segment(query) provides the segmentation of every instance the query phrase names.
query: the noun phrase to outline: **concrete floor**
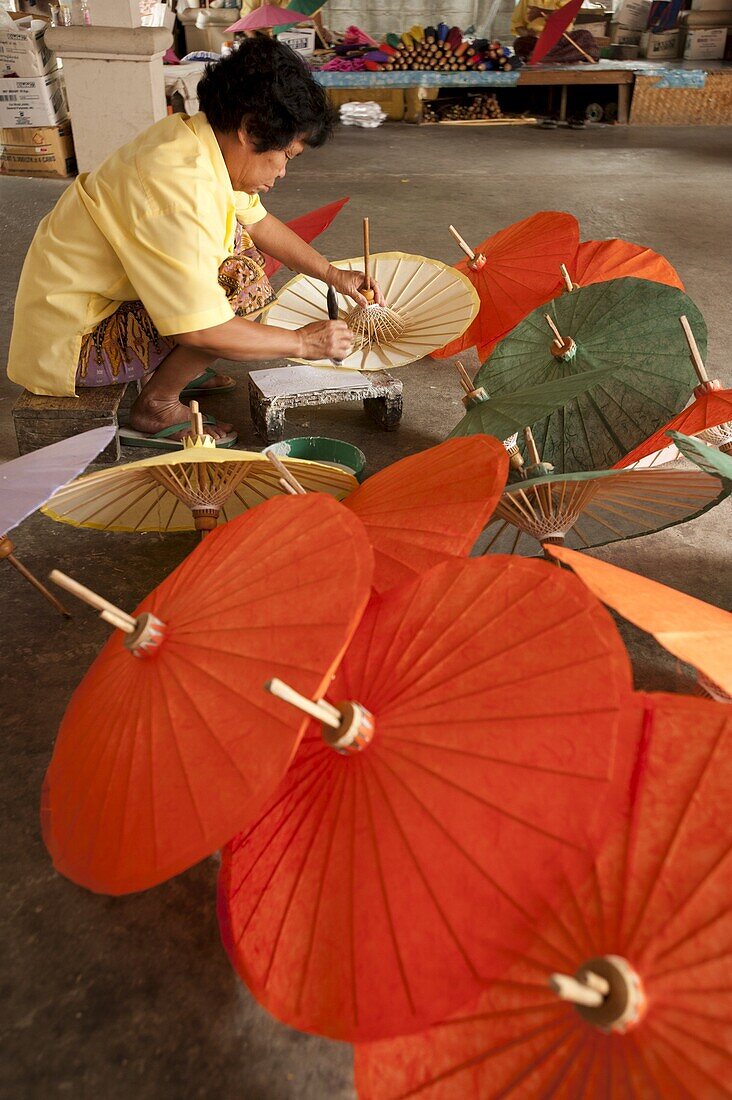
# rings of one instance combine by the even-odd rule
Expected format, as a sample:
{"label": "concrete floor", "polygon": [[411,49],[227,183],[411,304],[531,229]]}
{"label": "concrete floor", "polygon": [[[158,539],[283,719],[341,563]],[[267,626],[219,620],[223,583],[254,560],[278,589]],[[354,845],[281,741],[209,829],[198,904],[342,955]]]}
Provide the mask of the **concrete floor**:
{"label": "concrete floor", "polygon": [[[109,1100],[225,1097],[246,1100],[341,1100],[353,1097],[350,1048],[290,1031],[262,1012],[235,978],[218,940],[214,908],[216,865],[212,859],[146,894],[115,900],[90,895],[55,874],[39,837],[38,794],[59,722],[71,693],[109,632],[105,624],[76,605],[73,622],[64,623],[6,566],[3,573],[5,730],[0,784],[5,803],[1,928],[6,960],[2,991],[4,1053],[0,1070],[0,1095],[14,1098],[99,1097]],[[454,262],[459,258],[446,230],[451,221],[473,239],[542,208],[566,209],[578,215],[584,238],[621,236],[661,251],[675,264],[709,324],[709,373],[732,384],[728,350],[732,344],[729,250],[723,239],[732,214],[730,179],[731,129],[600,128],[577,131],[424,129],[391,123],[376,131],[342,130],[328,149],[306,154],[267,204],[274,213],[289,218],[345,194],[352,200],[320,244],[333,258],[357,253],[362,214],[371,216],[373,250],[404,249]],[[130,608],[194,547],[194,536],[129,536],[77,531],[35,516],[13,535],[20,555],[42,576],[55,566],[73,572],[123,607]],[[311,433],[347,438],[365,450],[371,471],[442,439],[462,411],[451,365],[430,361],[404,369],[405,416],[395,434],[382,434],[354,405],[288,414],[292,435]],[[729,509],[724,506],[685,526],[598,552],[601,556],[707,600],[729,606]],[[34,228],[65,188],[62,182],[2,179],[0,185],[4,275],[0,288],[0,362],[5,363],[16,282]],[[636,630],[623,625],[641,687],[687,690],[690,675]],[[208,402],[207,409],[236,422],[242,445],[260,446],[249,421],[243,367],[230,368],[243,382],[236,395]],[[16,455],[10,412],[17,389],[0,376],[0,459]]]}

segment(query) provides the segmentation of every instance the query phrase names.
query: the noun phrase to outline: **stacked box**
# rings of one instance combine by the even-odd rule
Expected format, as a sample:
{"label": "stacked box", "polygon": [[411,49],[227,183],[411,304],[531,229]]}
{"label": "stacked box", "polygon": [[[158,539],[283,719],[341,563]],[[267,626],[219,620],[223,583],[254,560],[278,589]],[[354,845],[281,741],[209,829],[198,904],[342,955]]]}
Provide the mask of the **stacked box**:
{"label": "stacked box", "polygon": [[54,127],[28,128],[9,128],[0,130],[0,173],[5,174],[54,178],[67,178],[76,172],[76,163],[70,122],[67,120]]}

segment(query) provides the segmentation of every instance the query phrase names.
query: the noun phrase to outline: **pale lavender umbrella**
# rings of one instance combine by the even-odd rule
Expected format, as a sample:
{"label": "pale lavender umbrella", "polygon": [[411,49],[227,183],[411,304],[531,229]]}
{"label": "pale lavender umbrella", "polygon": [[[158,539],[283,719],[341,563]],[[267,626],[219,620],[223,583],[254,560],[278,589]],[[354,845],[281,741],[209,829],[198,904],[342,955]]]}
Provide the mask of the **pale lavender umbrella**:
{"label": "pale lavender umbrella", "polygon": [[0,466],[0,559],[11,563],[65,618],[71,615],[56,598],[13,554],[14,546],[7,534],[48,500],[57,490],[79,475],[113,438],[116,428],[105,425],[19,457]]}

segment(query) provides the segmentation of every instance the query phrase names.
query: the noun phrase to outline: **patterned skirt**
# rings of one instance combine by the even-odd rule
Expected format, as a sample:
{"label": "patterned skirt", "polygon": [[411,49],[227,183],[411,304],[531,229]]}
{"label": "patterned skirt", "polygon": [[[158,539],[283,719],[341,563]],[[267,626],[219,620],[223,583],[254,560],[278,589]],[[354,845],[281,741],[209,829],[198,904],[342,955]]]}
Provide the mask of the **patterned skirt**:
{"label": "patterned skirt", "polygon": [[[96,387],[142,380],[157,369],[175,346],[174,340],[159,333],[141,301],[127,301],[121,303],[117,310],[83,337],[77,366],[76,385],[82,387]],[[257,314],[274,301],[276,296],[264,271],[264,259],[243,227],[238,223],[233,254],[220,264],[218,280],[236,316],[249,316]]]}

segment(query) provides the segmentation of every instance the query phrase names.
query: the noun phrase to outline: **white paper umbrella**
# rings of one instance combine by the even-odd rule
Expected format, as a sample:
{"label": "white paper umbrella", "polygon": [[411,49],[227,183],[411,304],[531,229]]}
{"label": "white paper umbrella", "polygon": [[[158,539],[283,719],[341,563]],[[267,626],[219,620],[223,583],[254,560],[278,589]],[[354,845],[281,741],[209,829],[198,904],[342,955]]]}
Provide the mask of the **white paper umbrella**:
{"label": "white paper umbrella", "polygon": [[[386,303],[404,321],[404,331],[393,341],[356,349],[343,361],[342,368],[373,371],[397,368],[418,360],[460,336],[471,323],[480,308],[477,293],[463,274],[437,260],[396,252],[371,254],[371,275],[383,292]],[[298,275],[281,290],[277,301],[264,312],[261,320],[266,324],[292,330],[314,322],[328,319],[326,284],[310,276]],[[363,271],[363,256],[334,262],[334,266],[342,269]],[[339,319],[346,320],[355,305],[350,299],[338,294]],[[333,366],[331,360],[308,361],[295,359],[296,362],[310,362],[318,366]]]}

